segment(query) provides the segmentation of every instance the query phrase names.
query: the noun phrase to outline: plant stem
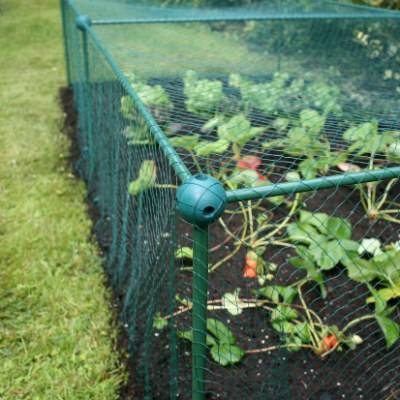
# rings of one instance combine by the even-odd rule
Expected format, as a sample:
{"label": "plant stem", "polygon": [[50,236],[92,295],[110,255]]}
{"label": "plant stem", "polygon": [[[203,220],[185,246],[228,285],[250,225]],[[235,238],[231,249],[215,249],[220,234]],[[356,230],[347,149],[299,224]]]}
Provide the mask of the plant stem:
{"label": "plant stem", "polygon": [[373,319],[375,318],[375,314],[369,314],[355,319],[349,322],[341,331],[343,333],[345,332],[353,326],[365,320]]}
{"label": "plant stem", "polygon": [[400,224],[400,219],[397,219],[392,217],[388,215],[383,215],[382,218],[383,219],[387,221],[395,223]]}
{"label": "plant stem", "polygon": [[195,154],[191,152],[190,151],[191,156],[196,167],[199,173],[203,172],[202,171],[201,167],[199,163]]}
{"label": "plant stem", "polygon": [[231,236],[227,236],[222,242],[216,245],[209,250],[210,253],[214,252],[218,250],[223,246],[229,242],[232,238]]}
{"label": "plant stem", "polygon": [[308,321],[310,325],[310,331],[311,335],[310,335],[314,346],[317,348],[320,340],[316,332],[313,319],[311,317],[310,311],[305,302],[301,289],[305,282],[302,282],[298,287],[298,292],[300,300],[304,308]]}
{"label": "plant stem", "polygon": [[248,207],[247,207],[249,219],[250,227],[250,235],[253,236],[254,234],[254,222],[252,210],[252,202],[250,201],[248,201]]}
{"label": "plant stem", "polygon": [[301,194],[297,193],[293,202],[290,210],[288,214],[284,220],[273,230],[259,240],[259,242],[257,240],[254,244],[255,247],[259,246],[259,243],[264,243],[264,242],[272,237],[276,234],[287,225],[294,214],[296,212]]}
{"label": "plant stem", "polygon": [[376,205],[377,210],[380,210],[383,206],[387,199],[387,197],[392,187],[397,181],[398,179],[396,178],[391,180],[390,180],[385,189],[381,199],[377,206]]}
{"label": "plant stem", "polygon": [[315,348],[311,345],[307,345],[303,344],[300,345],[296,344],[288,344],[284,345],[278,345],[272,346],[256,349],[246,350],[245,353],[248,354],[256,354],[277,350],[284,348],[302,348],[313,349]]}
{"label": "plant stem", "polygon": [[396,214],[400,213],[400,209],[390,209],[386,210],[380,211],[381,214]]}
{"label": "plant stem", "polygon": [[238,244],[235,249],[222,259],[220,260],[210,268],[209,269],[209,273],[213,272],[230,259],[236,255],[242,246],[242,244]]}
{"label": "plant stem", "polygon": [[172,184],[156,184],[152,187],[158,188],[169,189],[177,189],[177,186]]}

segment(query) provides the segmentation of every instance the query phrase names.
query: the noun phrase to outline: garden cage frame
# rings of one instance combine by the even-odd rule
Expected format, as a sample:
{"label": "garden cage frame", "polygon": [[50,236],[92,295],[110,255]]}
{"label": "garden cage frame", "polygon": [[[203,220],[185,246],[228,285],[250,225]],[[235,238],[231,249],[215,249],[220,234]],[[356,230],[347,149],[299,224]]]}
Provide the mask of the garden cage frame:
{"label": "garden cage frame", "polygon": [[[297,0],[248,3],[246,7],[209,7],[209,8],[146,5],[129,1],[61,0],[68,83],[73,89],[74,105],[78,113],[77,139],[81,153],[75,167],[87,182],[89,197],[95,211],[95,230],[105,254],[105,268],[121,304],[121,317],[129,339],[131,357],[135,366],[134,387],[138,398],[396,398],[400,392],[397,337],[400,335],[396,302],[400,296],[400,247],[395,226],[399,221],[398,178],[400,177],[399,13],[340,2]],[[323,371],[307,382],[303,375],[301,391],[288,371],[296,364],[290,358],[298,350],[303,356],[326,360],[333,353],[342,377],[324,384],[328,361],[318,361],[316,367]],[[234,371],[246,355],[260,355],[258,363],[270,363],[260,372],[238,379],[233,394],[223,386],[224,374],[229,368]],[[247,344],[232,333],[241,323],[256,326],[264,316],[268,322],[257,329],[276,341],[260,349],[243,347]],[[211,285],[217,269],[225,271],[222,280],[225,284],[233,279],[226,268],[239,256],[245,259],[243,286],[224,293]],[[358,381],[367,379],[366,387],[350,381],[345,384],[348,365],[358,366]],[[228,328],[230,320],[256,308],[257,316]],[[360,346],[368,361],[346,355]],[[192,370],[192,394],[181,376]],[[152,350],[156,340],[163,335],[163,350]],[[270,261],[284,250],[282,266]],[[328,304],[338,307],[333,316],[327,315]],[[166,369],[156,353],[165,351]],[[353,330],[366,320],[366,331]],[[351,204],[353,208],[345,214],[342,205]],[[217,242],[210,242],[210,224]],[[218,251],[228,249],[226,255],[215,258]],[[362,233],[351,235],[351,224]],[[192,363],[182,360],[188,353]],[[340,196],[340,187],[349,191]],[[191,341],[191,354],[185,343]]]}

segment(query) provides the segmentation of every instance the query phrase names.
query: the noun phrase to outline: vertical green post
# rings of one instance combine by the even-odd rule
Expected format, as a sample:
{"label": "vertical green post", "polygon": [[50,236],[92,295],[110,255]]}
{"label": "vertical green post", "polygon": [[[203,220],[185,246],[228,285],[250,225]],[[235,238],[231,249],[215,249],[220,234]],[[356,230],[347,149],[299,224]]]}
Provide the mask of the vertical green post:
{"label": "vertical green post", "polygon": [[205,396],[204,374],[206,357],[206,337],[208,285],[208,240],[209,236],[208,229],[208,225],[201,226],[197,225],[193,225],[193,237],[194,241],[193,250],[193,300],[192,321],[193,331],[192,354],[193,359],[192,366],[192,400],[203,400]]}
{"label": "vertical green post", "polygon": [[192,330],[193,334],[192,347],[192,400],[205,400],[205,388],[204,375],[207,352],[207,309],[208,287],[208,257],[209,225],[220,217],[225,209],[226,201],[226,194],[223,185],[216,179],[204,174],[197,174],[184,181],[177,191],[176,199],[178,212],[186,221],[192,224],[193,230],[193,257],[192,300],[193,304],[192,315]]}
{"label": "vertical green post", "polygon": [[67,83],[69,87],[71,84],[70,60],[69,53],[69,40],[67,30],[66,9],[66,0],[60,0],[60,6],[62,22],[63,36],[64,51],[65,59],[65,65],[67,77]]}
{"label": "vertical green post", "polygon": [[92,178],[94,167],[93,152],[92,125],[91,114],[92,104],[91,95],[90,78],[89,59],[88,36],[88,31],[91,25],[91,19],[87,16],[82,15],[77,17],[76,24],[77,28],[82,32],[82,43],[84,76],[83,91],[84,103],[85,123],[88,154],[88,168],[86,177],[89,184],[89,188],[93,186]]}

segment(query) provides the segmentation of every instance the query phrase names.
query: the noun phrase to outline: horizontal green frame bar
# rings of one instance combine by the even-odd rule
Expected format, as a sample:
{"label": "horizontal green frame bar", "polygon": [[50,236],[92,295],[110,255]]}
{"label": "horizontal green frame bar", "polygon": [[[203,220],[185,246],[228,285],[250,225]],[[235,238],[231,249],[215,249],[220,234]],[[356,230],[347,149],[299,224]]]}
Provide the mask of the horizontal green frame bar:
{"label": "horizontal green frame bar", "polygon": [[155,18],[109,19],[100,19],[92,21],[92,25],[116,25],[139,24],[152,24],[175,23],[211,22],[246,21],[295,20],[328,19],[330,20],[335,19],[352,20],[357,19],[362,20],[366,19],[369,20],[374,19],[378,20],[387,19],[400,19],[400,13],[383,13],[379,12],[375,13],[334,13],[330,14],[321,12],[323,13],[309,13],[311,14],[302,13],[267,15],[254,14],[228,15],[208,15],[206,14],[193,17],[165,17]]}
{"label": "horizontal green frame bar", "polygon": [[400,167],[392,167],[387,169],[377,170],[363,171],[355,173],[350,173],[321,177],[314,179],[299,181],[274,184],[267,186],[245,189],[232,190],[226,192],[228,202],[232,202],[253,200],[281,195],[285,195],[318,190],[326,189],[375,181],[391,179],[400,177]]}
{"label": "horizontal green frame bar", "polygon": [[152,134],[157,142],[160,146],[179,179],[183,182],[191,177],[192,175],[187,168],[182,160],[176,152],[173,146],[172,146],[164,133],[132,87],[131,85],[106,48],[102,44],[100,40],[92,29],[88,27],[88,32],[97,48],[107,61],[119,80],[124,89],[133,100],[136,106],[148,125]]}

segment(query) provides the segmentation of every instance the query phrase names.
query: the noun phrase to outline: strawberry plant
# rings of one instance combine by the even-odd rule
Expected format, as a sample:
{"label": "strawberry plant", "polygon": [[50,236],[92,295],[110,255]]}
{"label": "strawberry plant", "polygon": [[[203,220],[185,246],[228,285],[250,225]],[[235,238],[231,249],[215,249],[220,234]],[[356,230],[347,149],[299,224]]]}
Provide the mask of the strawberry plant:
{"label": "strawberry plant", "polygon": [[184,78],[184,87],[185,103],[187,110],[194,114],[198,115],[202,117],[208,118],[216,114],[225,98],[223,91],[222,82],[217,80],[200,79],[195,71],[188,70]]}
{"label": "strawberry plant", "polygon": [[[344,132],[343,137],[350,145],[346,152],[350,153],[354,153],[356,157],[368,156],[369,160],[368,170],[373,170],[380,167],[379,166],[383,161],[376,156],[385,156],[386,160],[393,163],[400,163],[400,131],[389,131],[379,132],[377,121],[372,121],[355,126],[348,129]],[[390,200],[390,194],[399,179],[392,179],[388,183],[376,182],[372,182],[358,185],[361,203],[368,217],[372,221],[381,219],[400,224],[400,220],[393,215],[400,214],[400,204]],[[358,172],[362,170],[358,165],[349,163],[343,163],[339,162],[338,167],[345,172]],[[381,194],[378,190],[385,185]]]}
{"label": "strawberry plant", "polygon": [[[389,301],[393,299],[400,298],[400,248],[398,243],[388,245],[382,248],[379,240],[375,239],[363,240],[357,251],[348,252],[342,262],[346,268],[350,279],[362,283],[367,283],[378,282],[379,288],[376,293],[385,301]],[[367,302],[373,302],[375,298],[371,297]],[[369,258],[362,257],[367,255]]]}
{"label": "strawberry plant", "polygon": [[[146,105],[159,121],[164,121],[169,117],[169,113],[173,107],[172,103],[164,89],[159,85],[150,86],[139,79],[133,74],[128,74],[128,78],[133,88],[139,96],[142,102]],[[127,95],[121,97],[120,104],[121,115],[129,121],[129,125],[125,128],[124,133],[132,144],[147,144],[155,142],[150,134],[149,129],[143,120],[141,114],[137,112],[136,106],[131,96]]]}
{"label": "strawberry plant", "polygon": [[328,83],[309,73],[306,77],[309,81],[299,78],[292,79],[288,73],[279,72],[274,74],[271,81],[263,83],[257,83],[243,77],[238,74],[231,74],[229,80],[230,86],[238,88],[240,92],[244,110],[247,112],[254,108],[259,109],[268,114],[276,114],[280,113],[287,114],[301,112],[300,104],[302,108],[312,108],[318,110],[325,116],[331,113],[336,114],[340,114],[342,110],[339,102],[342,95],[338,86],[332,83]]}
{"label": "strawberry plant", "polygon": [[155,162],[152,160],[144,160],[141,165],[139,169],[138,175],[136,179],[130,182],[128,189],[129,195],[136,196],[145,191],[152,188],[175,189],[176,187],[175,185],[165,184],[156,184],[157,176],[157,170]]}
{"label": "strawberry plant", "polygon": [[[211,357],[222,366],[228,366],[240,362],[244,356],[286,348],[290,351],[298,351],[302,349],[310,350],[322,358],[337,350],[341,351],[345,346],[353,350],[364,341],[360,336],[348,333],[350,329],[366,319],[379,318],[387,318],[388,312],[379,308],[375,313],[354,319],[348,323],[341,329],[337,326],[324,323],[320,316],[306,304],[302,291],[304,280],[290,286],[271,285],[256,289],[254,298],[240,298],[240,288],[231,293],[225,293],[221,299],[209,300],[206,306],[209,312],[224,310],[232,316],[241,315],[245,310],[261,309],[267,312],[273,329],[283,338],[283,343],[255,349],[243,349],[236,344],[236,339],[232,331],[220,321],[214,318],[207,318],[207,330],[206,343],[210,350]],[[157,330],[162,330],[168,326],[168,321],[192,310],[194,304],[187,299],[176,298],[182,305],[172,314],[164,316],[156,314],[153,325]],[[193,330],[178,330],[178,338],[193,341]],[[390,346],[394,344],[392,331]],[[387,322],[386,328],[390,329],[389,323]]]}
{"label": "strawberry plant", "polygon": [[[212,359],[222,366],[229,366],[238,363],[243,357],[245,353],[241,348],[236,345],[236,339],[231,330],[219,320],[212,318],[207,318],[207,330],[206,343],[209,348]],[[187,330],[185,331],[178,331],[178,337],[186,340],[193,341],[193,334],[192,330]]]}
{"label": "strawberry plant", "polygon": [[[303,178],[307,179],[311,179],[316,177],[318,173],[326,174],[330,168],[345,160],[345,156],[341,153],[333,152],[328,138],[324,135],[323,130],[326,120],[324,116],[320,115],[317,111],[310,109],[303,109],[299,115],[299,120],[292,123],[293,126],[287,131],[286,136],[263,143],[263,147],[267,149],[272,148],[282,148],[284,152],[291,156],[304,158],[298,165],[298,170]],[[284,133],[286,129],[281,127],[283,122],[280,117],[275,125]]]}
{"label": "strawberry plant", "polygon": [[300,210],[299,215],[299,220],[288,225],[287,230],[290,241],[296,244],[296,250],[297,256],[290,259],[291,264],[298,268],[306,270],[307,274],[307,278],[315,281],[320,285],[322,297],[326,297],[323,272],[330,270],[345,259],[349,251],[357,251],[359,246],[357,242],[351,240],[352,230],[350,223],[344,219],[333,217],[323,213],[312,213],[304,210]]}

